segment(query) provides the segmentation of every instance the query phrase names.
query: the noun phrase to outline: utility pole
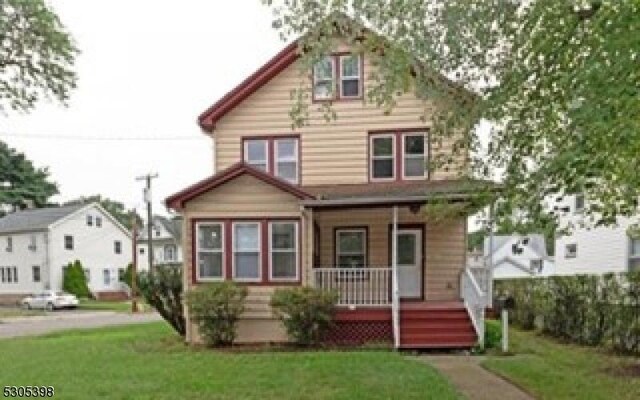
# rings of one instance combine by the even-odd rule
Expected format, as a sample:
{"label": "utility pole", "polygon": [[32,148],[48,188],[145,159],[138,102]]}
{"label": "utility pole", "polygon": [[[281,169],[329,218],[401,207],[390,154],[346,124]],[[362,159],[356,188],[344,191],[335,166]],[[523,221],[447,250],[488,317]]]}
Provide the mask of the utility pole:
{"label": "utility pole", "polygon": [[152,234],[152,206],[151,183],[152,179],[158,178],[158,174],[152,174],[150,173],[142,176],[136,177],[136,181],[145,181],[144,196],[144,201],[146,202],[147,210],[147,248],[148,258],[149,272],[153,272],[153,257]]}
{"label": "utility pole", "polygon": [[133,208],[131,214],[132,238],[132,258],[131,281],[131,287],[132,313],[136,313],[138,311],[137,302],[137,237],[138,233],[137,226],[136,210]]}

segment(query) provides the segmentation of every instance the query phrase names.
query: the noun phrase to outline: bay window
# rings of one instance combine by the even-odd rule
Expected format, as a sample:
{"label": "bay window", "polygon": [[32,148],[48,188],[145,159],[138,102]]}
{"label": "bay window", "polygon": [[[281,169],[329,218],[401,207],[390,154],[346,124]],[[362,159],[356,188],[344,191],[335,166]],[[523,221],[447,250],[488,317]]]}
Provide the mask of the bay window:
{"label": "bay window", "polygon": [[297,280],[298,276],[298,225],[296,222],[271,222],[269,225],[270,279],[275,280]]}
{"label": "bay window", "polygon": [[198,280],[206,281],[207,280],[221,280],[224,276],[224,231],[222,223],[199,223],[197,226],[197,235],[196,262],[197,268],[196,272]]}
{"label": "bay window", "polygon": [[238,222],[233,224],[233,277],[237,280],[255,281],[261,279],[261,245],[260,224],[257,222]]}
{"label": "bay window", "polygon": [[335,230],[336,265],[341,268],[360,268],[366,266],[367,248],[367,230],[363,228],[345,228]]}

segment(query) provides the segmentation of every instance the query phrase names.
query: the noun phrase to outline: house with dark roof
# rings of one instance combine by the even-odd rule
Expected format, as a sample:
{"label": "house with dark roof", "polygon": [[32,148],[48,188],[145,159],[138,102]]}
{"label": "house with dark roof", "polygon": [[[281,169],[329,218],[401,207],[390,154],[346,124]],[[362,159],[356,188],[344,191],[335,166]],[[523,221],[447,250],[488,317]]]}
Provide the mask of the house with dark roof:
{"label": "house with dark roof", "polygon": [[[152,252],[154,265],[171,264],[177,264],[182,263],[183,258],[182,249],[182,218],[170,218],[157,215],[153,217],[151,231]],[[137,248],[138,255],[137,260],[138,267],[142,269],[148,269],[148,225],[145,224],[138,235]]]}
{"label": "house with dark roof", "polygon": [[[455,135],[436,142],[431,136],[432,122],[423,115],[431,111],[429,99],[418,99],[411,90],[399,95],[395,109],[391,114],[366,99],[375,65],[368,55],[356,52],[336,36],[333,50],[308,71],[303,71],[298,42],[291,43],[259,69],[200,115],[198,124],[213,144],[215,174],[182,190],[166,199],[166,205],[183,216],[183,235],[185,291],[208,282],[232,281],[248,287],[247,306],[238,324],[238,342],[276,342],[288,340],[282,325],[274,316],[268,302],[277,288],[308,286],[339,293],[335,322],[325,340],[336,343],[389,342],[398,348],[471,348],[484,337],[484,311],[489,295],[480,289],[472,273],[465,268],[467,215],[462,213],[439,220],[426,218],[425,203],[447,204],[468,202],[488,185],[459,178],[466,167],[466,154],[460,154],[450,169],[429,170],[429,160],[450,152]],[[307,91],[308,123],[294,130],[289,112],[294,102],[289,93],[300,86]],[[186,309],[187,329],[186,338],[191,344],[201,341],[197,327]],[[329,103],[338,117],[327,122],[321,105]]]}
{"label": "house with dark roof", "polygon": [[89,288],[96,297],[105,297],[123,293],[123,288],[119,278],[132,258],[131,237],[129,231],[99,205],[95,203],[52,208],[28,209],[14,212],[0,218],[0,302],[12,303],[28,294],[36,293],[45,289],[62,290],[64,268],[71,262],[78,260],[82,263]]}

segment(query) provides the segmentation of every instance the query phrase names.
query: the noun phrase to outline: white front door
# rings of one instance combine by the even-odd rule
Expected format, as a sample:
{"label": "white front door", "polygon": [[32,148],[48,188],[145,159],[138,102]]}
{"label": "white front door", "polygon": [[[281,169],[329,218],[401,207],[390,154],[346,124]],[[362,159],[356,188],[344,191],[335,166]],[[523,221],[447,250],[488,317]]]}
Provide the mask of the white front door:
{"label": "white front door", "polygon": [[422,286],[423,282],[422,269],[422,231],[419,229],[399,229],[397,235],[397,254],[398,280],[399,292],[401,298],[422,298]]}

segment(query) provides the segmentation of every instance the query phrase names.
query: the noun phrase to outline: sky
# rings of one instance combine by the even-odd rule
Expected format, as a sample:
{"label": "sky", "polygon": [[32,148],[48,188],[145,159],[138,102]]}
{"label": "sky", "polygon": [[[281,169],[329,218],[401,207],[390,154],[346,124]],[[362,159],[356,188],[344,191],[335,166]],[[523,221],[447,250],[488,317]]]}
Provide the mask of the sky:
{"label": "sky", "polygon": [[[50,4],[73,37],[81,52],[74,67],[80,79],[67,108],[58,103],[42,102],[30,114],[0,113],[0,139],[26,155],[38,167],[48,167],[53,180],[58,183],[60,193],[52,201],[63,201],[86,195],[99,194],[122,202],[128,207],[143,208],[142,185],[135,178],[150,172],[159,174],[153,183],[154,212],[167,213],[162,201],[169,195],[213,173],[213,157],[211,140],[201,132],[196,120],[198,115],[267,61],[285,45],[271,26],[271,11],[258,0],[238,0],[228,1],[194,0],[173,1],[161,0],[49,0]],[[122,140],[138,137],[145,140]]]}

